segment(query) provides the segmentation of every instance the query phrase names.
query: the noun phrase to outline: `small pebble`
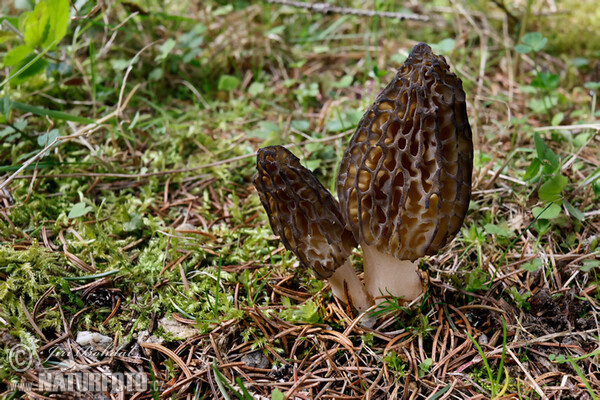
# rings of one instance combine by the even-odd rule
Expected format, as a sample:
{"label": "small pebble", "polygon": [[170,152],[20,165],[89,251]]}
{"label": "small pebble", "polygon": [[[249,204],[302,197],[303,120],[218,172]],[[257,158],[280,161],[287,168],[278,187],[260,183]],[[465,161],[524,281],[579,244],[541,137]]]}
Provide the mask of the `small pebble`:
{"label": "small pebble", "polygon": [[478,343],[481,345],[487,345],[489,341],[488,337],[483,332],[479,337],[478,339]]}

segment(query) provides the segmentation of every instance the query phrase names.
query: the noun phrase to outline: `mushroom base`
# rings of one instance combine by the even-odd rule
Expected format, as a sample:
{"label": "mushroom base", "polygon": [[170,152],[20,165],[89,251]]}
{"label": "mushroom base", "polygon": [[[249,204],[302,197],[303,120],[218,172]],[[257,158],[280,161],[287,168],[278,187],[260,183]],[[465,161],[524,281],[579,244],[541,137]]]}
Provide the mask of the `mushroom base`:
{"label": "mushroom base", "polygon": [[408,301],[413,300],[423,293],[424,288],[422,279],[418,267],[418,262],[413,262],[409,260],[399,260],[389,254],[385,254],[379,251],[375,246],[371,246],[361,242],[361,248],[363,249],[364,259],[365,286],[369,294],[374,298],[376,303],[380,303],[385,296],[392,295],[396,297],[400,297]]}
{"label": "mushroom base", "polygon": [[359,279],[354,270],[349,259],[343,265],[336,270],[332,276],[328,278],[330,284],[334,295],[343,302],[352,306],[362,313],[374,304],[373,300],[366,290],[363,284]]}

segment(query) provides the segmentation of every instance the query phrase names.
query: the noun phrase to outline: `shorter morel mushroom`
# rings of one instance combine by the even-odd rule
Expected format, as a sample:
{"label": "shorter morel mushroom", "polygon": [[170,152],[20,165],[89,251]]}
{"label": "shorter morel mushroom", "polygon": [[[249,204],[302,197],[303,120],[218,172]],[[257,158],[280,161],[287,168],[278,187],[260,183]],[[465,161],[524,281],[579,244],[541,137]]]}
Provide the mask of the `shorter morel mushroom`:
{"label": "shorter morel mushroom", "polygon": [[419,257],[434,254],[452,238],[462,225],[470,201],[473,154],[472,139],[461,80],[451,72],[445,58],[434,54],[428,45],[421,43],[415,47],[390,84],[382,91],[362,118],[342,158],[337,181],[337,190],[342,214],[363,250],[364,256],[365,286],[373,297],[390,294],[410,301],[422,293],[423,287],[417,265]]}
{"label": "shorter morel mushroom", "polygon": [[257,174],[254,179],[254,184],[257,189],[260,199],[268,215],[270,224],[274,233],[279,235],[286,248],[294,253],[303,265],[310,267],[318,279],[329,279],[334,295],[345,303],[362,312],[370,307],[373,302],[352,267],[348,257],[357,244],[352,233],[346,229],[336,201],[311,172],[300,164],[299,159],[282,146],[269,146],[259,150],[257,156]]}

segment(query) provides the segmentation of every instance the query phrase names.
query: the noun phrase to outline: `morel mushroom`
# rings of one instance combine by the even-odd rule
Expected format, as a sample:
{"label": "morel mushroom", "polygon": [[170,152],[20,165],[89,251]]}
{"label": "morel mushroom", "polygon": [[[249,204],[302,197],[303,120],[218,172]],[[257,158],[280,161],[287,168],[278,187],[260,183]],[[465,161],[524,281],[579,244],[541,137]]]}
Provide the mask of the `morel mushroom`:
{"label": "morel mushroom", "polygon": [[470,200],[473,153],[472,138],[461,80],[451,72],[445,59],[432,53],[428,45],[421,43],[415,47],[390,84],[382,91],[362,118],[343,156],[337,180],[337,190],[342,214],[364,252],[365,287],[373,297],[390,294],[410,301],[418,296],[424,291],[417,261],[421,256],[435,254],[458,231],[463,222]]}
{"label": "morel mushroom", "polygon": [[262,204],[267,212],[272,230],[275,234],[279,235],[286,248],[294,253],[303,265],[311,268],[318,279],[329,279],[334,296],[362,312],[372,306],[373,302],[352,267],[348,259],[351,252],[357,245],[352,233],[346,229],[337,202],[310,171],[301,165],[299,159],[282,146],[269,146],[259,150],[257,156],[257,174],[254,179],[254,184],[257,189]]}

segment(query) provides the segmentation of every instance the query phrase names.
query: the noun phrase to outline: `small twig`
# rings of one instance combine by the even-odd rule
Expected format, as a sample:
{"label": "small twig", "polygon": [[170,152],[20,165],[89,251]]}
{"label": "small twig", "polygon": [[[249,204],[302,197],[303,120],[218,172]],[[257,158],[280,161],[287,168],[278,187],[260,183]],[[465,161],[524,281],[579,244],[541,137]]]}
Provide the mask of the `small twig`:
{"label": "small twig", "polygon": [[546,399],[548,398],[544,393],[540,387],[535,380],[528,371],[523,365],[520,361],[519,359],[510,348],[507,348],[507,351],[513,359],[521,369],[527,378],[530,382],[537,393],[542,399]]}

